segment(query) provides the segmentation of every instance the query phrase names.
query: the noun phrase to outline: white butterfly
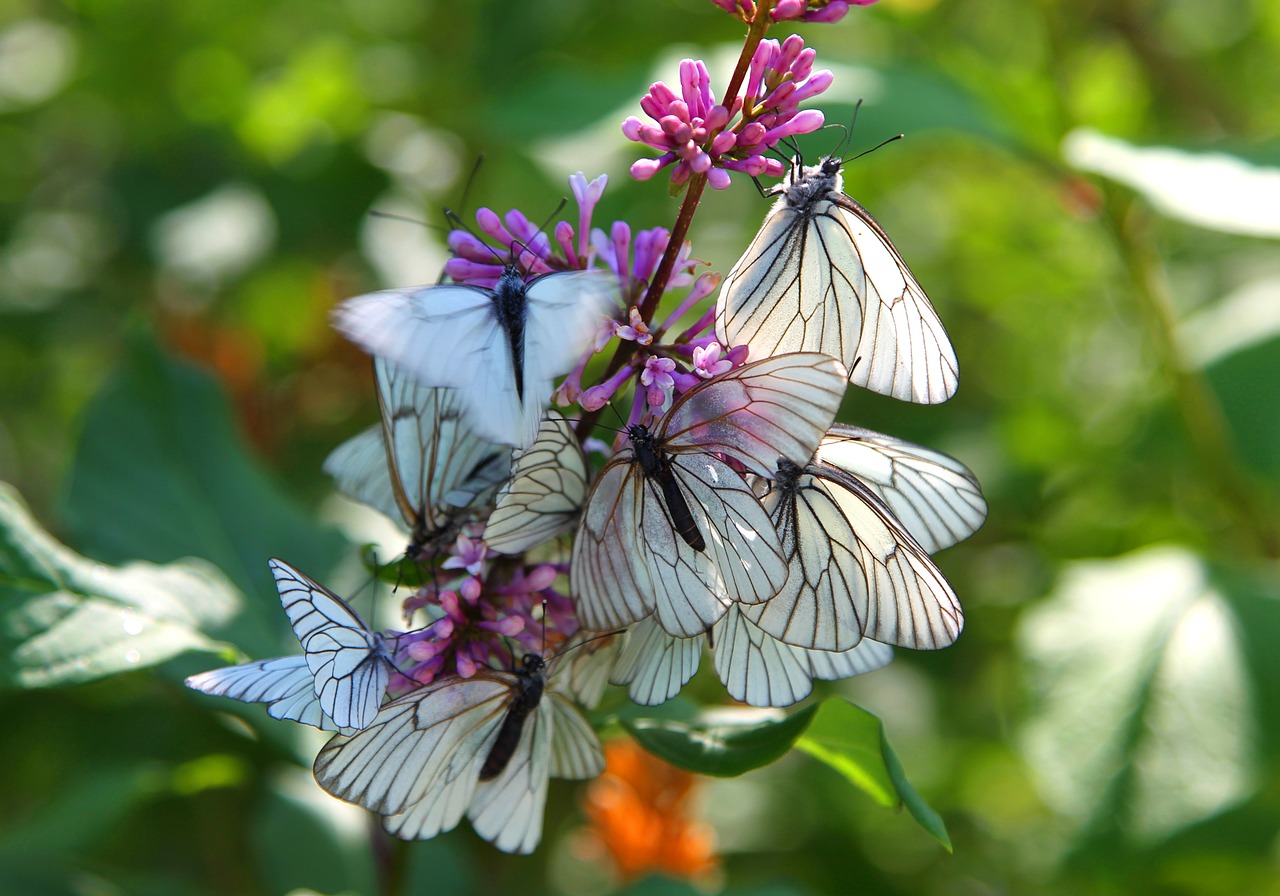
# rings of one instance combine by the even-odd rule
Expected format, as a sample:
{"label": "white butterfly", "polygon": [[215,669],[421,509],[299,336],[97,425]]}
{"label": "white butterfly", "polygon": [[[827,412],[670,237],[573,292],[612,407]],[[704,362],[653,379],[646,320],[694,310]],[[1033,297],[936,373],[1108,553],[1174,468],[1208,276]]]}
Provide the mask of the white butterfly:
{"label": "white butterfly", "polygon": [[[833,462],[837,457],[856,464],[869,457],[851,447],[845,435],[835,445],[826,440],[814,463],[802,467],[782,458],[772,482],[758,481],[763,503],[774,521],[792,570],[784,588],[763,606],[745,610],[751,621],[773,637],[798,647],[842,652],[855,646],[864,636],[892,645],[931,650],[951,645],[963,625],[962,612],[954,593],[923,547],[860,474],[865,466],[840,467]],[[951,513],[952,502],[977,483],[962,477],[965,492],[956,492],[947,478],[939,489],[913,497],[894,482],[891,470],[908,467],[900,458],[911,456],[919,468],[932,463],[929,452],[912,456],[903,443],[892,439],[899,456],[880,455],[870,471],[882,477],[886,463],[890,469],[888,493],[913,512],[923,535],[937,545],[945,527],[927,527],[923,521],[933,516],[961,527],[973,518]],[[875,446],[864,438],[857,447]],[[950,476],[954,469],[936,465]]]}
{"label": "white butterfly", "polygon": [[798,458],[805,463],[834,417],[844,390],[845,372],[837,360],[815,353],[795,353],[756,361],[700,384],[681,395],[653,432],[641,424],[629,428],[630,444],[613,455],[597,479],[575,538],[570,577],[584,626],[593,630],[619,628],[653,614],[664,631],[686,638],[702,633],[717,621],[734,600],[755,604],[770,599],[786,581],[786,563],[772,523],[744,478],[717,455],[722,455],[761,475],[771,475],[777,458]]}
{"label": "white butterfly", "polygon": [[374,718],[385,695],[390,675],[391,663],[381,637],[369,628],[341,598],[279,559],[269,561],[286,613],[303,649],[306,662],[313,678],[313,687],[322,711],[340,728],[362,728]]}
{"label": "white butterfly", "polygon": [[392,517],[402,519],[411,532],[407,555],[415,559],[432,557],[453,543],[460,527],[478,507],[487,504],[510,471],[511,450],[478,437],[464,421],[459,395],[455,390],[423,386],[389,362],[376,358],[374,364],[381,423],[344,442],[328,456],[323,466],[343,493]]}
{"label": "white butterfly", "polygon": [[548,689],[545,662],[529,654],[518,672],[479,671],[469,679],[450,675],[386,704],[367,728],[353,734],[336,736],[321,750],[314,767],[315,778],[327,792],[383,815],[386,830],[403,839],[426,839],[455,827],[465,813],[478,833],[505,852],[530,853],[539,842],[549,776],[584,780],[603,771],[603,755],[598,739],[583,717],[561,693]]}
{"label": "white butterfly", "polygon": [[249,703],[267,703],[267,713],[273,718],[293,720],[324,730],[334,731],[338,728],[323,711],[315,691],[315,680],[305,656],[289,656],[216,669],[185,678],[184,685],[210,695],[227,697]]}
{"label": "white butterfly", "polygon": [[886,234],[864,208],[842,192],[839,158],[824,158],[818,165],[805,167],[797,159],[759,233],[725,279],[717,301],[715,334],[726,345],[749,344],[752,358],[794,351],[822,351],[843,361],[853,383],[896,398],[923,403],[940,403],[953,395],[958,384],[958,366],[949,338],[930,302]]}
{"label": "white butterfly", "polygon": [[486,524],[483,537],[489,548],[504,554],[519,554],[572,528],[584,502],[588,485],[588,470],[585,458],[572,428],[562,415],[550,410],[541,424],[537,440],[527,450],[517,451],[513,461],[510,478],[499,491],[494,509]]}
{"label": "white butterfly", "polygon": [[326,730],[361,728],[376,712],[389,682],[390,662],[380,636],[368,628],[342,599],[278,559],[269,561],[286,612],[304,651],[303,655],[277,658],[216,669],[188,677],[184,683],[193,689],[246,702],[268,703],[268,713],[272,718],[289,719]]}
{"label": "white butterfly", "polygon": [[600,271],[581,271],[546,274],[527,282],[514,265],[508,265],[492,290],[466,285],[439,285],[386,290],[348,299],[333,311],[334,327],[368,352],[395,362],[426,385],[457,388],[473,431],[491,441],[525,448],[536,439],[540,421],[552,391],[554,378],[570,370],[587,347],[613,302],[608,292],[610,279]]}

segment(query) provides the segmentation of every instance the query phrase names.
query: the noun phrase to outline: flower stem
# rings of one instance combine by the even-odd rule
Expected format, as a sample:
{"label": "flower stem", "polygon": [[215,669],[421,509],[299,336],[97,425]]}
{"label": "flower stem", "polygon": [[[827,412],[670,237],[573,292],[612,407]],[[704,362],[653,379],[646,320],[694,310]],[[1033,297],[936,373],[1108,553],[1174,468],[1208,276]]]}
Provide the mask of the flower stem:
{"label": "flower stem", "polygon": [[1133,198],[1116,199],[1113,195],[1106,204],[1108,222],[1135,289],[1135,294],[1166,377],[1171,383],[1174,401],[1209,482],[1227,506],[1235,527],[1244,540],[1264,557],[1280,557],[1280,528],[1259,503],[1257,486],[1239,465],[1228,423],[1215,395],[1185,357],[1177,338],[1177,322],[1163,264],[1151,240],[1147,218]]}
{"label": "flower stem", "polygon": [[[690,179],[667,245],[654,276],[638,306],[638,311],[646,324],[651,323],[656,313],[706,186],[708,177],[704,174],[694,174]],[[742,51],[722,98],[731,102],[741,88],[756,50],[771,24],[770,15],[774,0],[761,0],[747,34]],[[602,379],[606,380],[625,365],[637,349],[637,343],[625,340],[618,347],[608,364]],[[604,408],[584,413],[576,427],[577,438],[582,442],[590,435]]]}

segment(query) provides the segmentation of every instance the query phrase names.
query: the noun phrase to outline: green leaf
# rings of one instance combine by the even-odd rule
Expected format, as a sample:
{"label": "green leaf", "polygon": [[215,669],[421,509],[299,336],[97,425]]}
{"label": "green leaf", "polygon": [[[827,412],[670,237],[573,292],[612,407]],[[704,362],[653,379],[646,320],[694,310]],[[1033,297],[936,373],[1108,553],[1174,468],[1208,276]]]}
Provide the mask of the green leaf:
{"label": "green leaf", "polygon": [[80,556],[56,541],[37,524],[13,488],[0,482],[0,684],[29,688],[84,682],[124,671],[155,665],[187,650],[218,651],[222,645],[203,634],[204,629],[224,623],[240,606],[239,594],[220,572],[201,560],[188,560],[164,566],[137,561],[116,569]]}
{"label": "green leaf", "polygon": [[812,720],[817,707],[810,707],[782,719],[772,718],[747,724],[724,724],[692,723],[650,718],[619,720],[621,725],[648,751],[673,765],[696,773],[719,777],[732,777],[773,762],[788,752]]}
{"label": "green leaf", "polygon": [[[335,530],[318,526],[311,514],[285,495],[243,445],[225,395],[205,372],[166,357],[144,338],[137,338],[121,372],[90,401],[72,471],[64,517],[80,548],[110,563],[139,558],[163,564],[183,557],[204,557],[225,572],[245,595],[276,595],[266,560],[277,555],[321,582],[349,546]],[[279,648],[276,636],[285,621],[275,600],[251,600],[233,630],[221,633],[252,655],[268,655]]]}
{"label": "green leaf", "polygon": [[882,805],[889,807],[904,806],[922,827],[950,852],[952,845],[942,819],[920,796],[908,781],[896,755],[885,736],[881,720],[865,710],[842,699],[832,698],[822,702],[812,723],[795,744],[796,748],[827,764]]}
{"label": "green leaf", "polygon": [[1082,834],[1098,843],[1157,843],[1244,800],[1256,787],[1254,700],[1237,620],[1206,562],[1187,548],[1161,545],[1113,559],[1074,563],[1065,570],[1054,594],[1023,616],[1018,643],[1027,664],[1035,711],[1021,731],[1021,747],[1037,778],[1040,795]]}

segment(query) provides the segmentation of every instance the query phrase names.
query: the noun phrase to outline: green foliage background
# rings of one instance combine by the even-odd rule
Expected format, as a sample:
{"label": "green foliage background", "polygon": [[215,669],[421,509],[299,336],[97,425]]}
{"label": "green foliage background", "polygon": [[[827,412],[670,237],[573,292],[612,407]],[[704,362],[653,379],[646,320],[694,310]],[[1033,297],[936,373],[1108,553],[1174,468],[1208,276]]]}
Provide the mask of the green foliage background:
{"label": "green foliage background", "polygon": [[[677,206],[659,183],[632,183],[625,167],[640,154],[617,130],[653,79],[675,80],[679,57],[704,57],[723,85],[744,29],[705,0],[486,2],[287,0],[11,0],[0,8],[0,469],[46,530],[103,568],[10,539],[0,557],[5,734],[0,735],[0,891],[29,894],[241,894],[373,892],[365,831],[333,820],[306,771],[317,742],[260,712],[200,699],[179,684],[193,670],[290,649],[265,560],[278,554],[324,581],[357,550],[318,515],[330,487],[318,468],[329,448],[375,418],[363,359],[326,327],[332,304],[396,276],[432,280],[442,258],[438,233],[367,215],[388,207],[437,221],[441,205],[457,205],[473,158],[487,156],[467,203],[546,215],[566,192],[566,173],[611,174],[597,221],[670,227]],[[742,778],[710,783],[705,802],[721,838],[724,891],[734,894],[1278,894],[1280,701],[1277,483],[1280,476],[1280,260],[1267,179],[1280,178],[1280,6],[1267,0],[884,0],[836,25],[797,28],[838,79],[824,107],[830,122],[848,122],[860,97],[854,151],[902,131],[907,138],[848,165],[845,188],[877,215],[934,299],[961,358],[961,391],[945,406],[924,408],[851,392],[843,419],[949,451],[978,472],[992,509],[981,533],[939,558],[968,611],[958,645],[936,655],[900,653],[889,669],[832,689],[880,716],[910,778],[948,823],[954,855],[799,752]],[[1070,167],[1062,143],[1082,127],[1142,145],[1227,153],[1253,166],[1238,217],[1271,214],[1270,236],[1180,221],[1144,195]],[[530,860],[502,856],[464,831],[410,849],[411,893],[609,892],[608,879],[575,854],[576,802],[569,786],[554,787],[545,846]],[[690,235],[697,256],[726,272],[768,207],[746,181],[706,197]],[[37,634],[78,612],[102,613],[102,667],[63,668]],[[161,581],[192,592],[190,613],[159,603],[145,621],[122,615],[119,603]],[[144,670],[113,674],[108,628],[153,632]],[[213,196],[238,213],[230,232],[173,212]],[[1198,168],[1166,174],[1163,189],[1198,194]],[[1208,324],[1246,334],[1214,353],[1204,349]],[[810,154],[830,151],[840,135],[828,130],[805,141]],[[683,885],[649,881],[635,892],[678,893]],[[724,692],[700,678],[694,693],[713,702]]]}

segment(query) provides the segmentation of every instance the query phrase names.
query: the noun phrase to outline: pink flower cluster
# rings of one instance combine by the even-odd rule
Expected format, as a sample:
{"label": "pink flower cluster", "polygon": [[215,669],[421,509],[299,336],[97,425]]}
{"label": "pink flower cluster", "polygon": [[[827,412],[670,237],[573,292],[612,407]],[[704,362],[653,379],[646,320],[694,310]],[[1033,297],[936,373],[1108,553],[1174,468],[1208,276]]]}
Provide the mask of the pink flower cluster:
{"label": "pink flower cluster", "polygon": [[[771,11],[771,20],[776,21],[798,19],[809,22],[820,23],[833,23],[842,19],[848,12],[851,6],[869,6],[877,0],[778,0]],[[757,14],[757,4],[752,0],[711,0],[714,4],[746,22],[752,22]]]}
{"label": "pink flower cluster", "polygon": [[799,110],[799,104],[825,91],[834,79],[830,70],[813,71],[815,52],[804,47],[803,40],[794,34],[783,42],[763,40],[756,49],[743,93],[727,103],[716,101],[704,63],[687,58],[680,63],[680,94],[661,82],[655,83],[639,104],[654,124],[630,115],[621,126],[625,137],[664,152],[657,159],[642,159],[631,165],[632,176],[646,181],[666,166],[674,164],[670,183],[678,189],[694,174],[705,174],[713,189],[728,188],[730,170],[753,176],[781,176],[784,170],[782,161],[764,154],[782,140],[820,128],[825,120],[820,110]]}

